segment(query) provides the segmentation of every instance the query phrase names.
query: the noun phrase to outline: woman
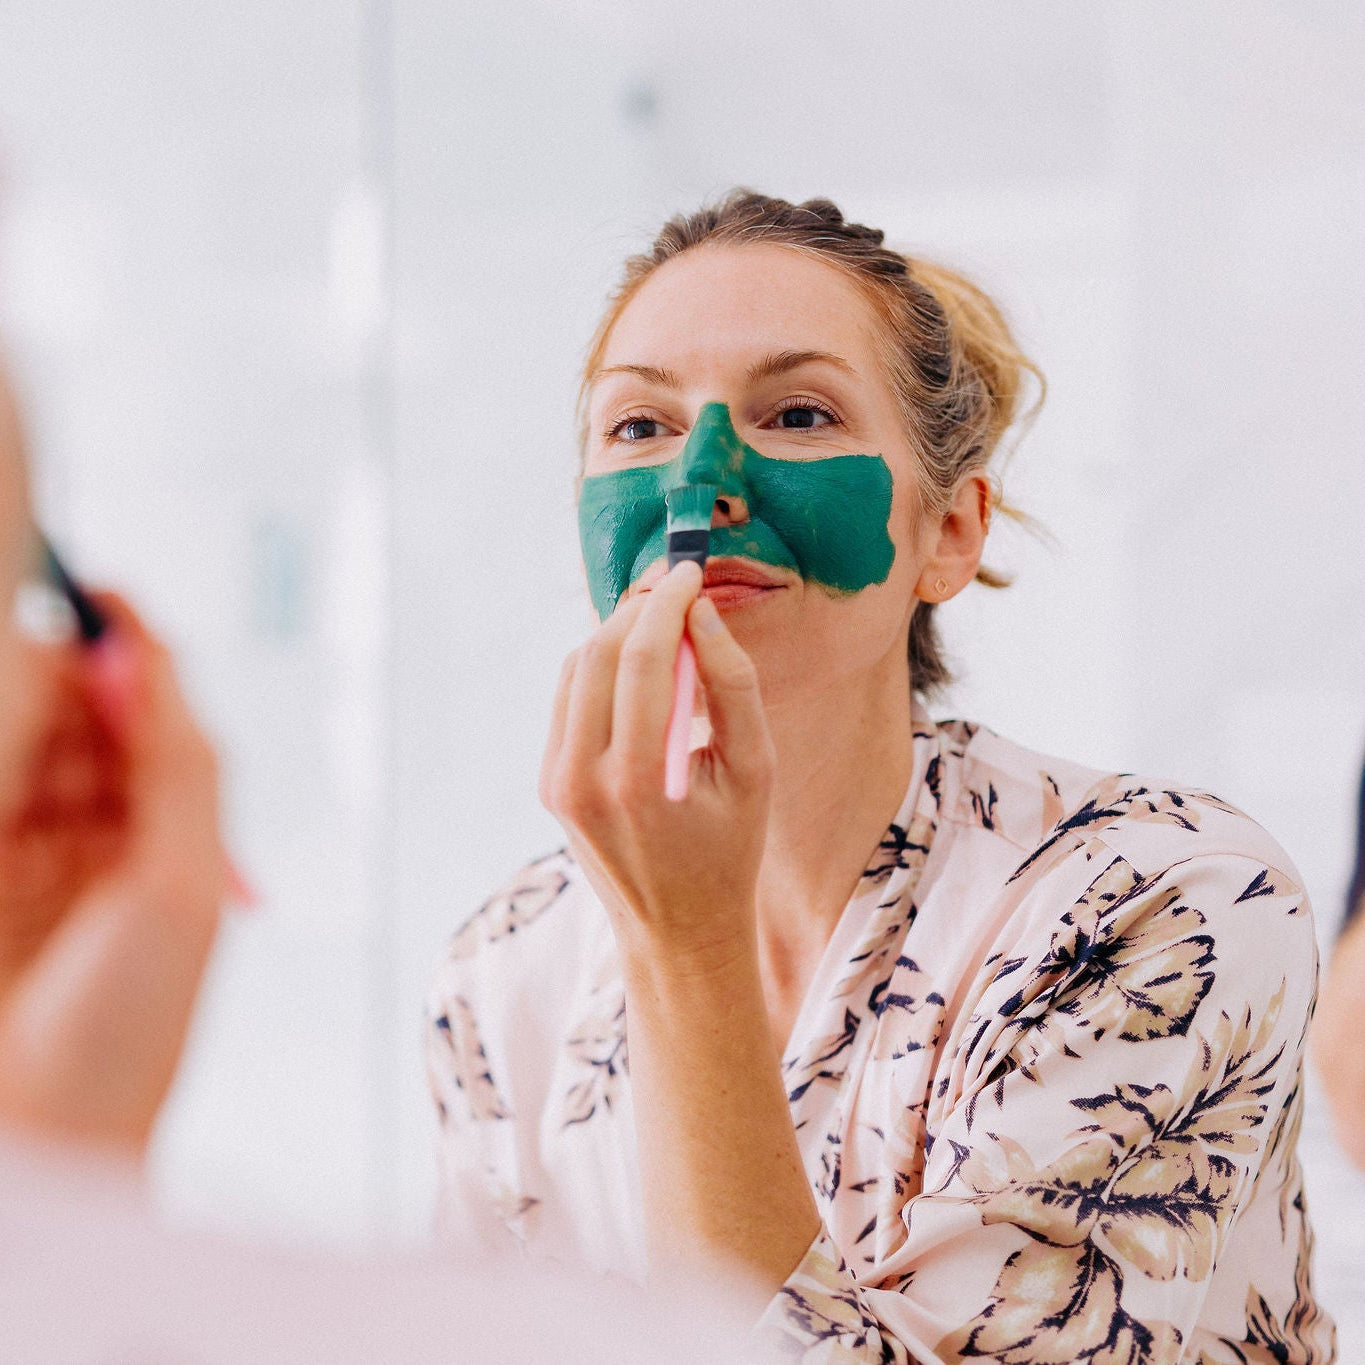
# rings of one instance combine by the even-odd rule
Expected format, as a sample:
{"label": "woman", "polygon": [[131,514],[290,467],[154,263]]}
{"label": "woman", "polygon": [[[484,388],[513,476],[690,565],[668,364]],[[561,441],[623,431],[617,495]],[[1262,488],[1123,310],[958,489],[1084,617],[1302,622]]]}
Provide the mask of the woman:
{"label": "woman", "polygon": [[236,886],[219,834],[216,761],[181,697],[168,656],[122,602],[105,595],[98,602],[112,625],[99,645],[38,643],[20,628],[20,607],[41,563],[31,516],[17,412],[0,371],[0,799],[0,1135],[52,1140],[135,1163],[142,1157],[174,1073],[219,919],[219,904]]}
{"label": "woman", "polygon": [[[460,928],[432,996],[428,1064],[442,1123],[448,1223],[637,1278],[682,1261],[745,1275],[765,1301],[760,1331],[809,1361],[1328,1361],[1332,1329],[1314,1304],[1296,1145],[1303,1038],[1317,977],[1311,916],[1290,862],[1263,830],[1211,795],[1101,774],[1030,753],[974,724],[931,722],[919,699],[947,678],[932,613],[976,577],[995,496],[990,458],[1015,417],[1027,364],[990,299],[949,272],[898,256],[824,200],[798,205],[742,192],[665,227],[650,252],[631,261],[588,358],[580,530],[601,628],[564,666],[540,790],[568,833],[568,849],[534,862]],[[675,658],[684,630],[695,646],[709,727],[681,803],[663,798],[663,757]],[[664,570],[661,490],[715,489],[708,567]]]}

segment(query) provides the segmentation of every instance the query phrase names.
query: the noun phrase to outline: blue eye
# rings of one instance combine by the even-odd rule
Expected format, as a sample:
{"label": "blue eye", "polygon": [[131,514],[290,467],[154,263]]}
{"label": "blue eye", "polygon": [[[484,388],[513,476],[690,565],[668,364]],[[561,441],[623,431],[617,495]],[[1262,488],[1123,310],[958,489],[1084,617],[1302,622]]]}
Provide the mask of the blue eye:
{"label": "blue eye", "polygon": [[604,433],[607,441],[618,440],[633,442],[651,440],[663,433],[663,424],[657,420],[645,417],[628,415],[609,427]]}
{"label": "blue eye", "polygon": [[780,410],[776,423],[781,429],[796,430],[808,430],[823,426],[837,423],[839,419],[826,408],[809,400],[800,400]]}

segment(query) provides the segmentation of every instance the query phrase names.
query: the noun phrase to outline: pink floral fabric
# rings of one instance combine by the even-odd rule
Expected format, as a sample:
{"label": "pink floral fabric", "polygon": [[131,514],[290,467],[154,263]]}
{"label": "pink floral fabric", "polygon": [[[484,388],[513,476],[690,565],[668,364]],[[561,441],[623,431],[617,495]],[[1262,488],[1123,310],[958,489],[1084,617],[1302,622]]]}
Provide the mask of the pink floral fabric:
{"label": "pink floral fabric", "polygon": [[[824,1227],[758,1325],[766,1341],[804,1362],[999,1362],[1003,1365],[1275,1362],[1322,1365],[1335,1359],[1334,1329],[1312,1296],[1310,1233],[1297,1154],[1304,1038],[1316,990],[1317,960],[1310,912],[1292,864],[1263,829],[1213,795],[1096,772],[1032,753],[972,723],[934,723],[916,710],[914,772],[905,799],[838,922],[807,995],[782,1064],[795,1128]],[[639,1173],[634,1150],[624,994],[606,914],[574,861],[562,851],[530,865],[461,927],[431,993],[427,1035],[428,1073],[441,1121],[442,1221],[450,1233],[640,1279],[644,1257]]]}

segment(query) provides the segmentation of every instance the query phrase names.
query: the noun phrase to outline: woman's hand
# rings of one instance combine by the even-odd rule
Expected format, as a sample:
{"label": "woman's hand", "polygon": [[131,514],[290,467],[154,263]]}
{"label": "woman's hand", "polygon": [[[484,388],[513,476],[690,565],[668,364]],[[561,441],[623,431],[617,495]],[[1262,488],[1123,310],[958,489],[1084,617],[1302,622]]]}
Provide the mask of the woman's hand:
{"label": "woman's hand", "polygon": [[219,834],[217,762],[180,694],[168,653],[116,597],[97,598],[111,622],[110,634],[97,646],[42,651],[48,701],[17,808],[0,813],[0,1122],[40,1135],[141,1154],[173,1078],[203,971],[216,934],[220,905],[234,883]]}
{"label": "woman's hand", "polygon": [[[666,951],[674,966],[703,965],[753,951],[755,886],[763,852],[774,757],[754,666],[725,626],[711,600],[699,596],[702,575],[695,565],[684,562],[651,589],[625,602],[564,665],[541,775],[541,799],[566,827],[576,856],[613,919],[619,946],[626,957]],[[665,737],[673,699],[674,664],[685,626],[692,640],[711,725],[711,744],[692,755],[688,796],[678,803],[664,797]]]}
{"label": "woman's hand", "polygon": [[[766,1010],[758,962],[755,890],[764,847],[775,756],[753,665],[727,630],[711,600],[698,597],[702,575],[685,562],[647,593],[624,603],[564,667],[541,783],[542,799],[566,826],[576,855],[612,918],[626,987],[631,1083],[651,1274],[679,1262],[751,1276],[763,1302],[784,1282],[819,1230],[819,1218],[797,1144]],[[710,747],[692,754],[688,795],[678,803],[664,795],[665,736],[673,699],[674,663],[685,624],[693,644],[712,728]]]}

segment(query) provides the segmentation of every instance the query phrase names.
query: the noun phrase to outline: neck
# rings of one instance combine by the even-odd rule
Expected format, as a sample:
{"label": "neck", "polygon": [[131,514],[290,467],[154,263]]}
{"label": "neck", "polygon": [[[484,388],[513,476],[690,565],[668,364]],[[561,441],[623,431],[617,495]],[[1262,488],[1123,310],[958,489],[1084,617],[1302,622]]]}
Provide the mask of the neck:
{"label": "neck", "polygon": [[883,660],[871,675],[857,675],[817,694],[806,693],[769,707],[768,718],[778,756],[766,844],[757,890],[760,936],[776,949],[783,943],[822,948],[905,794],[914,758],[910,686],[903,655]]}

